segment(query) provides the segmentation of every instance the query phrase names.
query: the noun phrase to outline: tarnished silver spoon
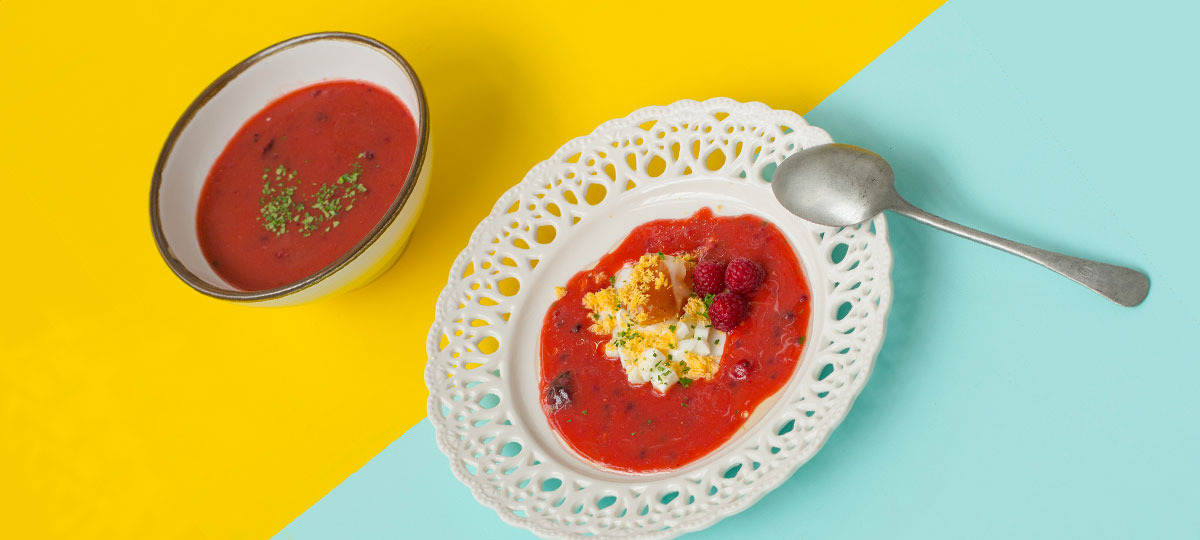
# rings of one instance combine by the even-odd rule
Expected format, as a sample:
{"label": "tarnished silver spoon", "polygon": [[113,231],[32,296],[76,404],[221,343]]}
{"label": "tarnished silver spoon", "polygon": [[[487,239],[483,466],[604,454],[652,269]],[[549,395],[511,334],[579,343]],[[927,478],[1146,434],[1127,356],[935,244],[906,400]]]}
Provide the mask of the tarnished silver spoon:
{"label": "tarnished silver spoon", "polygon": [[868,220],[886,209],[939,229],[1030,260],[1058,273],[1123,306],[1131,307],[1141,303],[1148,294],[1149,281],[1146,275],[1132,269],[1064,255],[1008,240],[948,221],[919,209],[902,198],[895,189],[893,169],[882,157],[868,150],[855,146],[835,143],[806,149],[785,159],[774,173],[772,185],[775,196],[784,207],[801,218],[826,226],[852,226]]}

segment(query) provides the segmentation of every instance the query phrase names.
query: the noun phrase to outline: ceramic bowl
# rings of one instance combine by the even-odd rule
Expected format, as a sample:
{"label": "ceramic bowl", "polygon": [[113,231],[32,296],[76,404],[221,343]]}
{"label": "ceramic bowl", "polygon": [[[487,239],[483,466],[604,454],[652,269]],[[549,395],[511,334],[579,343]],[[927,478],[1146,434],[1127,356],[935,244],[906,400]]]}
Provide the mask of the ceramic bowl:
{"label": "ceramic bowl", "polygon": [[[320,33],[301,36],[273,45],[245,59],[217,78],[194,100],[174,126],[160,154],[152,180],[150,210],[153,233],[160,252],[170,269],[188,285],[206,295],[226,300],[267,305],[293,305],[360,286],[379,276],[398,258],[410,236],[428,188],[431,154],[429,116],[423,89],[412,67],[396,51],[373,39],[349,33]],[[303,87],[329,80],[359,80],[387,89],[403,102],[413,114],[418,133],[416,150],[406,183],[380,222],[358,243],[333,263],[304,279],[279,288],[260,291],[244,291],[230,285],[213,270],[201,252],[197,231],[197,205],[210,169],[227,144],[245,122],[276,99]]]}

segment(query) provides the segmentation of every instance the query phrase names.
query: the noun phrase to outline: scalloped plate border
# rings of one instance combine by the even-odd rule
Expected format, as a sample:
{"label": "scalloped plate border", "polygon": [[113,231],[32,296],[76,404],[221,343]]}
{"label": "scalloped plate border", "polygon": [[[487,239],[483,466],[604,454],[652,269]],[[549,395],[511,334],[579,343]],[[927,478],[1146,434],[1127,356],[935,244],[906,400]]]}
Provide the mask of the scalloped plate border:
{"label": "scalloped plate border", "polygon": [[[834,229],[794,220],[814,235],[814,246],[803,246],[789,233],[813,289],[813,320],[825,309],[824,328],[810,320],[810,335],[795,373],[775,397],[758,408],[745,429],[709,456],[677,470],[649,475],[623,475],[605,470],[551,448],[527,426],[514,425],[513,402],[530,401],[529,395],[497,399],[503,407],[480,405],[490,393],[500,396],[519,380],[502,388],[486,375],[515,372],[502,344],[496,355],[485,351],[480,342],[504,337],[503,333],[466,322],[464,312],[479,308],[484,325],[507,329],[534,286],[502,291],[502,277],[522,271],[498,265],[507,243],[523,243],[537,253],[540,224],[571,228],[594,208],[612,209],[609,201],[678,177],[760,183],[770,191],[766,171],[796,149],[832,142],[828,135],[790,111],[773,110],[762,104],[718,98],[700,102],[685,100],[666,106],[647,107],[600,125],[590,134],[570,141],[529,171],[523,180],[502,195],[452,264],[427,340],[428,417],[435,428],[438,447],[449,458],[452,471],[479,502],[495,510],[505,522],[549,538],[667,538],[705,528],[748,507],[782,483],[818,451],[845,416],[866,383],[882,343],[892,296],[892,256],[883,215],[855,228]],[[563,196],[607,180],[596,172],[619,161],[605,153],[642,152],[629,169],[607,174],[609,191],[595,205]],[[657,138],[669,141],[689,136],[705,141],[690,158],[686,148],[672,157],[660,145],[658,155],[666,158],[666,171],[647,175],[647,162],[655,156],[653,133],[673,129]],[[724,163],[715,170],[697,173],[715,147],[723,150]],[[486,318],[487,310],[467,303],[491,298],[493,311],[508,310],[503,321]],[[732,479],[712,476],[722,466],[737,462]],[[850,304],[849,313],[831,318],[834,300]],[[600,494],[609,494],[621,511],[596,504]],[[485,475],[467,469],[464,460],[490,467]],[[466,436],[468,430],[493,434],[474,441]],[[842,260],[831,260],[832,249],[844,244]],[[671,488],[677,496],[665,503],[659,494]],[[761,143],[752,153],[735,141]],[[541,519],[534,519],[519,508],[539,509]],[[639,181],[622,191],[624,174]],[[558,478],[561,485],[547,491],[545,481]],[[544,243],[548,255],[555,252],[554,238]],[[705,491],[709,500],[688,511]],[[483,380],[467,371],[483,366]],[[792,418],[781,430],[773,426],[784,418]],[[534,472],[504,477],[525,467]],[[516,442],[518,450],[511,456],[504,452]],[[556,216],[546,214],[547,206],[557,206]],[[521,278],[534,276],[535,262]],[[740,470],[753,459],[753,472]],[[449,417],[450,410],[462,413],[457,419]],[[642,505],[640,516],[628,511]],[[461,377],[446,387],[455,374]]]}

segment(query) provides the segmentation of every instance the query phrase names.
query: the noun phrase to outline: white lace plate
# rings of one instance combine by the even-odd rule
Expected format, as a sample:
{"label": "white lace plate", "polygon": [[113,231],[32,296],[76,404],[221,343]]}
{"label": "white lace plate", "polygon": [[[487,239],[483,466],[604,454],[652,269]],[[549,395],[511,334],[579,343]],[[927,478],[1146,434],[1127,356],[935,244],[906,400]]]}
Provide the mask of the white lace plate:
{"label": "white lace plate", "polygon": [[[749,506],[779,485],[815,454],[845,415],[866,382],[881,345],[891,298],[892,256],[883,215],[859,226],[840,229],[817,226],[793,217],[774,200],[768,180],[779,162],[798,150],[831,142],[829,135],[794,113],[725,99],[644,108],[567,143],[500,198],[453,263],[427,342],[428,415],[452,470],[480,502],[496,510],[503,520],[545,537],[667,538],[706,527]],[[757,214],[777,225],[793,245],[812,288],[810,328],[800,363],[788,384],[756,410],[743,428],[712,454],[675,471],[632,475],[606,470],[578,457],[555,436],[540,408],[538,345],[543,317],[555,297],[554,287],[592,265],[638,225],[654,219],[687,217],[706,205],[720,215]]]}

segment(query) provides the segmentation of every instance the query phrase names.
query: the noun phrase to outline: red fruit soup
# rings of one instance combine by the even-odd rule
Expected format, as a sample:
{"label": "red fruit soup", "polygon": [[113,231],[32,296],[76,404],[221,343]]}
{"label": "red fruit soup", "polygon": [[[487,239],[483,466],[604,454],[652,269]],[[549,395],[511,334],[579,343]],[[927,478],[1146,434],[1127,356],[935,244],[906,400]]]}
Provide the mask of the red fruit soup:
{"label": "red fruit soup", "polygon": [[202,252],[214,271],[233,287],[249,291],[267,290],[295,283],[330,265],[360,242],[379,223],[403,189],[416,151],[418,132],[413,115],[399,99],[383,88],[360,81],[330,81],[299,89],[276,100],[250,119],[232,138],[211,169],[200,198],[197,215],[197,231]]}
{"label": "red fruit soup", "polygon": [[[553,430],[578,454],[610,469],[632,472],[650,472],[678,468],[707,455],[732,437],[761,403],[781,389],[796,370],[808,328],[810,296],[807,281],[791,246],[779,228],[757,216],[716,216],[706,208],[685,219],[651,221],[635,228],[617,248],[602,257],[594,267],[574,275],[544,317],[540,346],[540,384],[542,408]],[[644,384],[632,384],[621,361],[606,352],[610,337],[587,330],[597,317],[585,305],[585,296],[620,283],[622,268],[648,254],[664,257],[681,253],[699,254],[698,261],[729,261],[744,257],[762,266],[763,278],[754,291],[737,296],[748,307],[739,324],[723,336],[726,341],[714,376],[684,383],[672,385],[665,392]]]}

